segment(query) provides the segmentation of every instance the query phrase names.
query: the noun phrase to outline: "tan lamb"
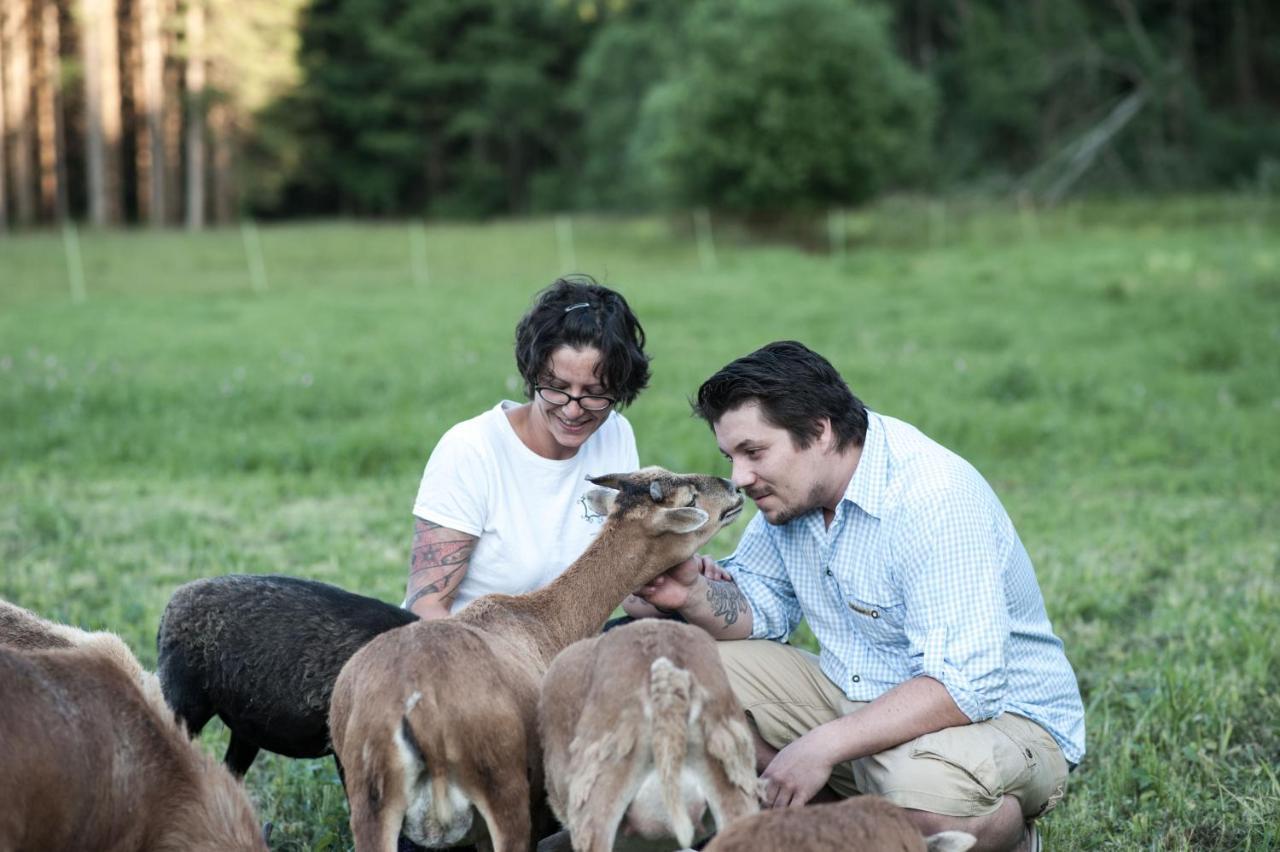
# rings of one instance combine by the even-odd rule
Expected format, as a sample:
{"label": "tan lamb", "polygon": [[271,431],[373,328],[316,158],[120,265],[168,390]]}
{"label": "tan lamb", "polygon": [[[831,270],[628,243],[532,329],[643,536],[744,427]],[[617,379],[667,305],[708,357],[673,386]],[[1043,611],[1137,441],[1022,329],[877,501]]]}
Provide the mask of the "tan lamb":
{"label": "tan lamb", "polygon": [[452,618],[416,622],[380,635],[354,655],[343,668],[334,689],[330,721],[334,750],[345,770],[356,852],[394,852],[399,834],[420,845],[437,848],[478,841],[500,852],[529,849],[533,839],[532,807],[542,799],[541,753],[536,720],[540,684],[554,656],[575,641],[597,634],[612,611],[634,589],[687,558],[742,511],[743,498],[728,480],[710,476],[675,474],[657,467],[595,478],[586,502],[605,519],[597,536],[582,555],[546,588],[524,595],[485,595]]}
{"label": "tan lamb", "polygon": [[732,692],[713,639],[701,629],[673,621],[645,620],[575,644],[556,657],[543,682],[539,712],[548,798],[553,811],[569,831],[574,852],[608,852],[619,832],[652,840],[674,837],[681,847],[690,847],[709,807],[716,826],[721,829],[757,811],[755,755],[744,712]]}
{"label": "tan lamb", "polygon": [[764,850],[784,850],[788,852],[934,852],[964,852],[974,845],[976,839],[969,833],[950,831],[924,838],[902,809],[878,796],[857,796],[835,803],[766,810],[738,821],[716,835],[704,849],[708,852],[760,852]]}

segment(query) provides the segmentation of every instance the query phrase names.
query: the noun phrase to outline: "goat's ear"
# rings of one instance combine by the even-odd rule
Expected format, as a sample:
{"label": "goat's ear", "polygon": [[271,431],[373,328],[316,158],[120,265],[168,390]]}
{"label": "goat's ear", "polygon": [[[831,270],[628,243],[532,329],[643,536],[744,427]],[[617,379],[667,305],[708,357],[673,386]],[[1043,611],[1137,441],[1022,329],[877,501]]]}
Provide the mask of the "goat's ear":
{"label": "goat's ear", "polygon": [[602,487],[612,489],[616,491],[622,490],[622,479],[625,474],[615,473],[610,473],[594,477],[588,476],[587,480],[593,484]]}
{"label": "goat's ear", "polygon": [[583,498],[587,507],[596,515],[607,516],[612,508],[618,495],[618,491],[607,488],[593,488],[586,492]]}
{"label": "goat's ear", "polygon": [[929,852],[964,852],[972,847],[976,842],[976,838],[972,835],[965,832],[955,831],[945,831],[926,838],[926,847]]}
{"label": "goat's ear", "polygon": [[650,485],[650,495],[652,500],[656,503],[662,502],[665,496],[664,488],[661,481],[654,479]]}
{"label": "goat's ear", "polygon": [[704,526],[709,520],[709,514],[700,508],[692,507],[659,510],[654,521],[654,525],[658,531],[680,534],[692,532]]}

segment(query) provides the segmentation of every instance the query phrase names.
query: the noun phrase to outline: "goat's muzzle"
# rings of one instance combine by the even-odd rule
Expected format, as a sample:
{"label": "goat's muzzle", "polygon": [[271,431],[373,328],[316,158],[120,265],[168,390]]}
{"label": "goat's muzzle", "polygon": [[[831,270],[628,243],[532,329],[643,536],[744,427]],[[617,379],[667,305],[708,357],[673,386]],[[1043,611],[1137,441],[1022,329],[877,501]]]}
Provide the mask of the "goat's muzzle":
{"label": "goat's muzzle", "polygon": [[726,525],[731,522],[741,513],[744,503],[744,499],[740,494],[738,500],[732,505],[723,510],[720,515],[719,521],[721,525]]}

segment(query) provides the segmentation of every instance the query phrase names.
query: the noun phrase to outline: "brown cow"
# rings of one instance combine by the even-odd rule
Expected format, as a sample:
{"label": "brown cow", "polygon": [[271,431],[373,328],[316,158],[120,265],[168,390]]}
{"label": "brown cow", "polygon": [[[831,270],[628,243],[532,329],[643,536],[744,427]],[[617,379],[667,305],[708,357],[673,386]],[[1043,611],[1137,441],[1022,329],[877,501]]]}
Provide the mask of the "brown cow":
{"label": "brown cow", "polygon": [[198,852],[263,852],[267,849],[245,791],[222,766],[192,745],[171,714],[146,693],[127,661],[137,664],[121,641],[110,634],[87,634],[92,640],[71,647],[29,651],[0,646],[0,740],[0,849],[4,852]]}

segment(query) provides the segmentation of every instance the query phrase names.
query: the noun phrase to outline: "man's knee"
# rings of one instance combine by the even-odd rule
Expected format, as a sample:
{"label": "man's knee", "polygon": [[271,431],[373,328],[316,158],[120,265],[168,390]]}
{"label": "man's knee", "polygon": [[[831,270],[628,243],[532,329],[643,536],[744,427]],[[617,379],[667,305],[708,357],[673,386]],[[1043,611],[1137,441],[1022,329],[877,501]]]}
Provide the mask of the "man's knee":
{"label": "man's knee", "polygon": [[977,852],[1012,852],[1021,848],[1026,831],[1021,804],[1015,796],[1006,796],[997,808],[990,813],[979,816],[962,817],[906,807],[905,813],[922,835],[929,837],[946,832],[962,832],[973,836],[976,841],[972,848]]}
{"label": "man's knee", "polygon": [[926,735],[886,751],[854,762],[851,768],[858,791],[883,795],[901,806],[952,817],[981,817],[992,813],[1010,799],[1019,802],[1024,820],[1047,813],[1061,798],[1066,785],[1066,765],[1055,743],[1033,723],[1018,716],[984,723],[945,729]]}

